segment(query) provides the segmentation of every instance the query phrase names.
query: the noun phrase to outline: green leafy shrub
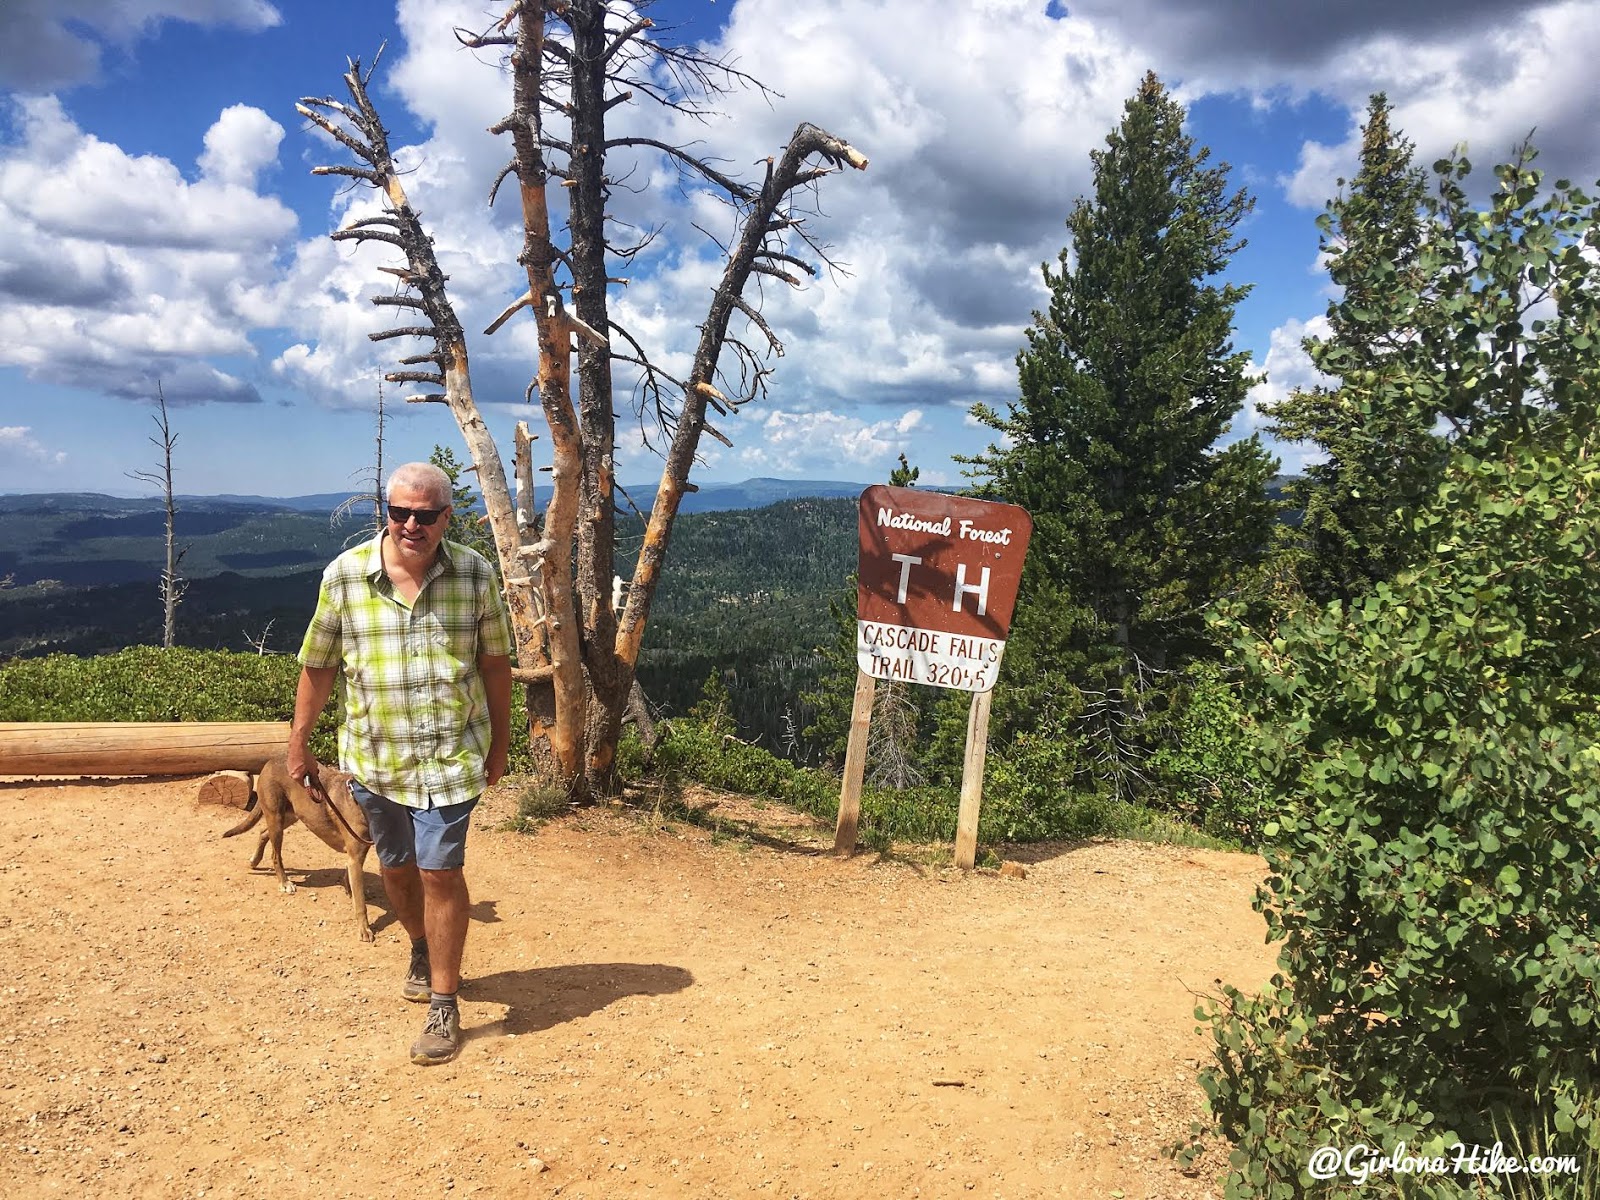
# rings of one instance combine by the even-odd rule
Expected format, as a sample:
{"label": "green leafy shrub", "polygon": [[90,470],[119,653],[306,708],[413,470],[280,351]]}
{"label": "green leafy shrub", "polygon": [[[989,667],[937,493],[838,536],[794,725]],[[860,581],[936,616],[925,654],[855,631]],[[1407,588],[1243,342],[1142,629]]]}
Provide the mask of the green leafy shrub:
{"label": "green leafy shrub", "polygon": [[[300,666],[295,657],[182,648],[133,647],[109,654],[83,658],[63,654],[0,662],[0,721],[79,722],[212,722],[291,721]],[[522,684],[513,687],[511,770],[522,773],[533,769],[523,705]],[[336,761],[337,704],[329,704],[312,732],[312,751],[324,763]]]}
{"label": "green leafy shrub", "polygon": [[[776,801],[829,822],[837,819],[841,779],[830,771],[802,767],[733,737],[714,704],[696,709],[713,717],[709,722],[682,717],[663,724],[653,766],[669,789],[681,786],[681,780],[690,779],[711,787]],[[936,801],[926,791],[896,792],[880,789],[863,789],[858,834],[865,844],[884,850],[893,838],[921,839],[953,835],[955,819],[954,800],[950,800],[947,820],[929,816]]]}
{"label": "green leafy shrub", "polygon": [[1258,733],[1241,700],[1236,687],[1216,664],[1201,662],[1186,668],[1172,698],[1172,709],[1165,722],[1164,737],[1148,763],[1152,779],[1151,802],[1160,797],[1160,807],[1215,836],[1250,846],[1259,844],[1264,826],[1277,812],[1277,803],[1261,780],[1257,749]]}
{"label": "green leafy shrub", "polygon": [[[1600,685],[1600,594],[1593,571],[1600,545],[1600,442],[1587,419],[1546,419],[1542,431],[1500,449],[1457,450],[1435,502],[1416,519],[1432,553],[1354,606],[1303,607],[1262,636],[1240,636],[1253,710],[1265,727],[1261,775],[1286,806],[1280,825],[1267,824],[1269,877],[1256,901],[1281,949],[1280,972],[1258,997],[1229,989],[1207,1010],[1217,1062],[1202,1075],[1218,1129],[1234,1144],[1229,1197],[1297,1197],[1305,1194],[1308,1155],[1322,1144],[1406,1145],[1416,1154],[1446,1153],[1455,1142],[1493,1145],[1497,1123],[1533,1129],[1542,1110],[1568,1153],[1594,1142],[1597,1128],[1582,1098],[1593,1094],[1600,1054],[1600,944],[1595,926],[1600,883],[1600,771],[1590,750]],[[1426,1195],[1457,1195],[1444,1181]]]}
{"label": "green leafy shrub", "polygon": [[[1067,737],[1051,732],[1020,736],[1010,747],[988,756],[984,799],[980,812],[979,839],[983,844],[1112,836],[1203,844],[1215,842],[1158,814],[1100,793],[1074,791],[1069,784],[1075,742]],[[733,737],[715,702],[697,708],[710,721],[681,718],[664,723],[653,766],[668,791],[680,790],[683,780],[780,802],[829,822],[837,819],[841,780],[831,771],[801,767]],[[959,791],[939,786],[893,789],[864,786],[861,794],[858,839],[867,847],[885,852],[893,842],[953,842],[959,813]]]}
{"label": "green leafy shrub", "polygon": [[[0,720],[54,722],[286,722],[292,719],[299,664],[292,656],[141,646],[87,658],[61,654],[32,659],[13,659],[0,664]],[[330,708],[313,730],[312,751],[325,762],[335,761],[335,722]]]}
{"label": "green leafy shrub", "polygon": [[1098,791],[1077,789],[1073,784],[1081,775],[1083,741],[1063,727],[1046,723],[1035,732],[1019,733],[1002,753],[991,753],[986,760],[984,801],[980,813],[979,837],[983,841],[1035,841],[1049,839],[1081,839],[1107,832],[1119,802]]}
{"label": "green leafy shrub", "polygon": [[616,761],[616,777],[619,788],[636,784],[646,772],[646,758],[645,747],[636,730],[630,726],[624,729],[618,741]]}
{"label": "green leafy shrub", "polygon": [[711,787],[790,804],[801,811],[830,818],[837,815],[838,779],[826,772],[803,768],[735,737],[725,714],[708,722],[683,717],[662,723],[652,769],[666,779],[691,779]]}
{"label": "green leafy shrub", "polygon": [[134,647],[111,654],[84,659],[60,654],[36,659],[19,659],[0,664],[0,721],[287,721],[292,715],[299,664],[289,656],[244,654],[179,648]]}

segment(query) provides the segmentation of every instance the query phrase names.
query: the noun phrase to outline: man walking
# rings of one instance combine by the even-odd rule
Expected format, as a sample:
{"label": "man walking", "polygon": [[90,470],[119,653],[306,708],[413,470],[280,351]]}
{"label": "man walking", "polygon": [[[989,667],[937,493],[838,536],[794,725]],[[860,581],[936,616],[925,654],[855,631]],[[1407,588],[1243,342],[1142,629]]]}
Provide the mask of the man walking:
{"label": "man walking", "polygon": [[345,713],[339,736],[340,766],[353,776],[352,791],[368,818],[388,899],[412,943],[411,962],[401,990],[406,999],[430,1004],[422,1033],[410,1049],[413,1064],[447,1063],[460,1048],[457,990],[471,903],[464,874],[465,842],[471,811],[484,790],[506,772],[510,736],[511,640],[506,613],[491,566],[473,550],[445,539],[453,492],[448,474],[430,463],[410,463],[396,469],[387,483],[387,524],[373,540],[339,555],[323,573],[317,608],[306,633],[287,760],[293,778],[316,777],[317,767],[308,745],[312,727],[341,677]]}

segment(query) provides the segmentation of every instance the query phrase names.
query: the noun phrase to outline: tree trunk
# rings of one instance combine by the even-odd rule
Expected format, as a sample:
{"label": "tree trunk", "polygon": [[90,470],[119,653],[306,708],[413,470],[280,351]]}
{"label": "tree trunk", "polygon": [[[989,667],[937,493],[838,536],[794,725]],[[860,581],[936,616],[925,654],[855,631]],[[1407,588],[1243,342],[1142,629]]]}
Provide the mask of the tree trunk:
{"label": "tree trunk", "polygon": [[540,82],[544,50],[545,16],[541,0],[526,0],[521,4],[513,56],[514,106],[509,128],[516,148],[516,166],[525,234],[522,255],[538,338],[539,361],[536,387],[552,440],[552,497],[546,509],[543,534],[537,546],[550,663],[554,718],[548,727],[531,731],[548,740],[559,778],[574,802],[586,800],[582,767],[586,702],[573,583],[572,546],[577,520],[585,454],[569,388],[572,330],[555,276],[556,255],[551,239],[547,194],[548,175],[541,140]]}
{"label": "tree trunk", "polygon": [[742,299],[743,290],[759,259],[770,256],[766,243],[770,235],[792,223],[778,211],[792,189],[825,173],[819,169],[801,170],[812,154],[864,170],[868,160],[847,143],[810,124],[801,123],[777,163],[769,167],[764,186],[751,200],[736,248],[730,256],[703,326],[685,396],[642,545],[617,637],[617,654],[630,670],[636,668],[650,606],[664,564],[672,526],[683,497],[710,403],[721,403],[721,395],[713,384],[734,311],[749,311]]}
{"label": "tree trunk", "polygon": [[163,649],[171,649],[175,643],[175,613],[188,584],[178,576],[178,566],[184,552],[177,549],[175,538],[175,516],[177,511],[174,499],[172,455],[177,436],[172,432],[162,386],[158,380],[158,414],[153,417],[161,436],[148,439],[161,453],[161,470],[157,472],[137,471],[128,473],[131,478],[160,486],[163,494],[165,515],[165,565],[160,577],[159,589],[163,602]]}
{"label": "tree trunk", "polygon": [[[616,653],[616,613],[613,603],[615,526],[614,427],[612,366],[609,348],[587,340],[579,344],[579,367],[583,466],[578,531],[577,587],[583,603],[582,622],[584,662],[588,683],[584,765],[587,790],[596,797],[615,792],[615,753],[633,682],[633,670]],[[606,39],[604,6],[590,1],[572,6],[567,19],[573,33],[572,97],[574,154],[571,161],[572,197],[569,219],[574,307],[587,327],[604,332],[609,328],[605,231],[605,135]]]}
{"label": "tree trunk", "polygon": [[[502,569],[535,751],[549,747],[543,766],[577,802],[614,791],[616,747],[630,696],[645,622],[709,403],[724,412],[761,392],[768,369],[758,365],[753,349],[729,334],[729,318],[741,311],[766,338],[768,351],[782,350],[755,305],[741,298],[750,273],[760,270],[794,283],[784,263],[817,272],[781,248],[788,236],[811,243],[787,197],[832,168],[804,166],[809,155],[863,169],[867,160],[843,141],[802,124],[759,191],[722,174],[711,161],[649,138],[607,138],[606,113],[641,90],[655,103],[694,112],[674,99],[675,90],[719,91],[712,74],[750,84],[736,69],[698,52],[639,40],[654,22],[600,0],[513,0],[502,18],[480,36],[457,31],[459,42],[472,49],[511,48],[513,109],[491,132],[511,134],[516,156],[500,178],[517,177],[525,235],[521,255],[528,290],[484,331],[491,334],[524,306],[532,309],[540,355],[535,386],[551,437],[551,496],[539,531],[527,511],[517,520],[497,451],[473,403],[466,346],[431,243],[406,197],[357,61],[344,79],[355,104],[304,98],[296,109],[355,155],[355,165],[319,167],[314,172],[361,179],[386,194],[387,215],[356,220],[333,235],[336,240],[380,241],[404,251],[407,269],[387,268],[409,291],[373,298],[374,303],[425,312],[430,324],[392,329],[373,337],[432,337],[434,351],[401,359],[403,365],[432,364],[434,369],[390,372],[387,380],[430,383],[442,390],[410,399],[448,403],[472,454]],[[713,300],[688,381],[672,379],[608,316],[608,253],[627,259],[644,246],[608,247],[606,152],[616,146],[650,146],[716,189],[743,212],[744,227]],[[640,368],[673,443],[621,620],[613,594],[615,559],[613,334],[629,344],[624,356]],[[713,384],[724,344],[738,350],[745,394],[726,403]],[[563,179],[571,244],[564,254],[551,242],[550,175]],[[519,433],[518,479],[531,507],[531,466],[523,463],[526,439]],[[562,113],[570,128],[545,133],[544,108]],[[578,338],[579,403],[570,392],[573,338]],[[547,19],[564,24],[571,36],[546,38]],[[564,300],[558,265],[571,274],[571,307]],[[665,396],[668,385],[685,396],[676,414]]]}

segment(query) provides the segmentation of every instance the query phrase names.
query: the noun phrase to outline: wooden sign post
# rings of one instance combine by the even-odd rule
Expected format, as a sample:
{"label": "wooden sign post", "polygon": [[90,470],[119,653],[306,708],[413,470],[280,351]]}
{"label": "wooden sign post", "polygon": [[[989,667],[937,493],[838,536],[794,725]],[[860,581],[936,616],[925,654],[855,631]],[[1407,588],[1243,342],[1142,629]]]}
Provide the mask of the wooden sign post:
{"label": "wooden sign post", "polygon": [[855,845],[859,820],[860,795],[863,779],[871,711],[875,692],[875,678],[858,669],[843,776],[834,848],[836,853],[849,854]]}
{"label": "wooden sign post", "polygon": [[970,705],[955,846],[955,865],[969,871],[975,863],[983,778],[986,757],[989,714],[992,691],[974,693]]}
{"label": "wooden sign post", "polygon": [[859,501],[858,674],[835,839],[835,852],[848,853],[854,849],[875,679],[914,682],[972,692],[955,857],[956,865],[969,870],[974,864],[990,701],[1014,607],[1032,522],[1026,511],[1016,506],[877,484],[864,490]]}

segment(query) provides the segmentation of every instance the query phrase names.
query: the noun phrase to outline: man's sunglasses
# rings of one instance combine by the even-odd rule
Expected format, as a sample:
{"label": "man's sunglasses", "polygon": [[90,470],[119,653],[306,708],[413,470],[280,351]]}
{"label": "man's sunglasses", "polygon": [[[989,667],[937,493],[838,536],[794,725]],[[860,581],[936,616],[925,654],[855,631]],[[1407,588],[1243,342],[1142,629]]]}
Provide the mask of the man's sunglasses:
{"label": "man's sunglasses", "polygon": [[440,508],[425,509],[417,508],[410,508],[390,503],[387,507],[388,518],[392,521],[403,526],[413,517],[420,526],[432,526],[446,509]]}

